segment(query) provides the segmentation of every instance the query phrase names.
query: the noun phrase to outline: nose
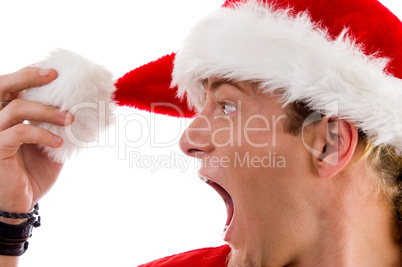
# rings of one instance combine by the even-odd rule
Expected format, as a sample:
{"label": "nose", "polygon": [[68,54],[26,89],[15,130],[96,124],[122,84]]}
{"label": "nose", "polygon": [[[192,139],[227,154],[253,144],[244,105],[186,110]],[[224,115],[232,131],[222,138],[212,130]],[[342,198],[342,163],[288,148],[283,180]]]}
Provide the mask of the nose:
{"label": "nose", "polygon": [[194,120],[190,125],[184,132],[181,137],[180,142],[180,148],[186,155],[197,158],[202,158],[206,154],[210,153],[215,149],[211,141],[211,137],[212,127],[211,120],[206,116],[201,113]]}

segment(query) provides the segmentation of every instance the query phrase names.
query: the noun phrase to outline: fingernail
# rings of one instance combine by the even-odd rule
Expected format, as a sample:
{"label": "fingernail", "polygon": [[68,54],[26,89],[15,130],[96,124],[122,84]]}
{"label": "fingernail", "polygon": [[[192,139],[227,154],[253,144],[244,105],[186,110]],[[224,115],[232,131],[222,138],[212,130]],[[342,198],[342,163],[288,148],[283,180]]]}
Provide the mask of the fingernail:
{"label": "fingernail", "polygon": [[58,144],[62,143],[63,139],[62,138],[58,136],[54,136],[54,139],[57,144]]}
{"label": "fingernail", "polygon": [[65,118],[67,118],[68,117],[70,113],[67,111],[63,111],[59,113]]}
{"label": "fingernail", "polygon": [[49,74],[50,74],[52,70],[50,69],[40,69],[39,71],[39,75],[42,76],[49,76]]}
{"label": "fingernail", "polygon": [[67,111],[64,111],[60,113],[65,119],[68,123],[69,122],[71,121],[73,116],[72,113],[71,113]]}

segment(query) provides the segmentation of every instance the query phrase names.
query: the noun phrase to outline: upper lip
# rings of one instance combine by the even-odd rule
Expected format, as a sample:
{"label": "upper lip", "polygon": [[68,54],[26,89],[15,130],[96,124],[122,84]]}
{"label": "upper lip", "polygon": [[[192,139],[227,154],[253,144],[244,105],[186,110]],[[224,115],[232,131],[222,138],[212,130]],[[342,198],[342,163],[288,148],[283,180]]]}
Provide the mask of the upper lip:
{"label": "upper lip", "polygon": [[227,220],[225,226],[229,226],[231,222],[234,212],[234,207],[232,198],[228,191],[220,184],[208,176],[202,174],[202,173],[198,173],[199,177],[206,183],[209,185],[221,196],[225,203],[227,211]]}

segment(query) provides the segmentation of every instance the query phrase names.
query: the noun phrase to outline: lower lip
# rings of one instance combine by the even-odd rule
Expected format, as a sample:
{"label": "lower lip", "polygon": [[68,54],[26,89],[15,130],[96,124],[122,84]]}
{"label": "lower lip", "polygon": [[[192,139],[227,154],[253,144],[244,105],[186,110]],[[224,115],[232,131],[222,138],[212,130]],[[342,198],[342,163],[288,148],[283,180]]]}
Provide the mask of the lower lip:
{"label": "lower lip", "polygon": [[230,226],[225,226],[224,231],[223,229],[222,237],[224,241],[228,242],[229,237],[228,236],[228,227]]}
{"label": "lower lip", "polygon": [[234,206],[233,201],[230,197],[230,200],[225,200],[225,202],[227,210],[227,216],[228,216],[226,224],[223,231],[222,236],[225,241],[228,241],[231,232],[233,227],[234,210]]}
{"label": "lower lip", "polygon": [[233,216],[232,219],[229,225],[225,226],[223,231],[222,233],[222,237],[224,241],[229,242],[231,238],[233,230]]}

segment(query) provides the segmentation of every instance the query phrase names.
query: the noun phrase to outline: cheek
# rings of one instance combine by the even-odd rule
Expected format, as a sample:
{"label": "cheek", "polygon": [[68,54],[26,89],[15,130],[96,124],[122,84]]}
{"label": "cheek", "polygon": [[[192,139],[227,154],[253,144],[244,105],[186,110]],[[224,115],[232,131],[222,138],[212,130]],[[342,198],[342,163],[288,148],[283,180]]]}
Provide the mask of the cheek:
{"label": "cheek", "polygon": [[255,148],[264,148],[275,147],[277,143],[277,130],[275,126],[271,127],[268,121],[265,122],[258,118],[251,118],[251,120],[247,120],[246,123],[237,121],[238,118],[225,117],[216,121],[211,132],[211,141],[214,146],[220,148],[228,146],[235,146],[240,148],[238,149],[248,148],[246,149]]}
{"label": "cheek", "polygon": [[282,132],[277,132],[276,121],[270,122],[265,118],[260,115],[243,116],[247,118],[239,122],[237,118],[226,117],[215,121],[214,127],[211,133],[211,142],[213,143],[217,153],[223,161],[228,173],[229,177],[248,177],[249,180],[254,177],[261,177],[267,174],[267,170],[272,175],[277,175],[277,169],[282,169],[287,167],[286,158],[283,152],[289,150],[285,143],[289,140],[285,140],[287,135]]}
{"label": "cheek", "polygon": [[[280,121],[286,116],[284,115],[271,115],[267,116],[259,114],[248,114],[242,122],[241,127],[242,141],[247,145],[253,148],[258,148],[273,149],[277,146],[278,142],[278,135],[282,134],[283,132]],[[267,110],[266,114],[271,114]]]}
{"label": "cheek", "polygon": [[260,147],[256,147],[246,142],[241,146],[224,149],[221,154],[230,155],[231,168],[226,168],[227,177],[230,177],[230,183],[236,198],[240,202],[239,207],[243,212],[256,219],[265,221],[267,214],[273,214],[277,208],[282,208],[289,205],[285,199],[291,201],[292,195],[296,195],[299,180],[298,175],[300,162],[299,155],[292,150],[294,138],[287,135],[278,137],[276,146]]}
{"label": "cheek", "polygon": [[234,122],[232,118],[227,116],[223,116],[222,118],[217,118],[214,122],[213,127],[211,131],[211,142],[214,146],[217,149],[229,147],[233,147],[237,145],[238,135],[238,129],[236,122]]}

